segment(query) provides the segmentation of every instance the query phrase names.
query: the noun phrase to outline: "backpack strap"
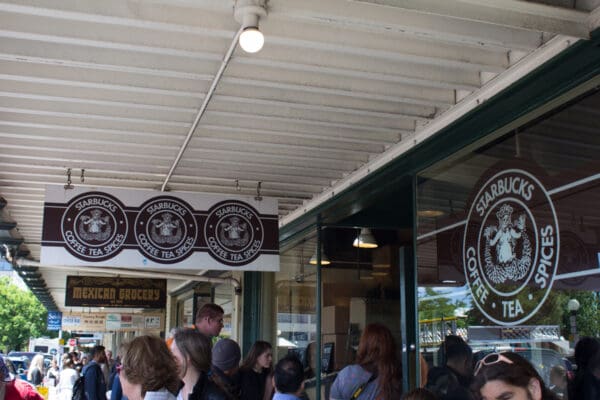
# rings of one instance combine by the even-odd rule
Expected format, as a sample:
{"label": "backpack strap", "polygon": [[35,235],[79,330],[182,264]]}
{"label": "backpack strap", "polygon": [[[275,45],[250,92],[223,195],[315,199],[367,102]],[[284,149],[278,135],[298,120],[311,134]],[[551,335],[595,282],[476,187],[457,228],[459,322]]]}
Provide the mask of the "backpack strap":
{"label": "backpack strap", "polygon": [[365,382],[360,385],[353,393],[350,399],[351,400],[356,400],[361,394],[368,385],[377,378],[377,374],[372,374],[370,378]]}

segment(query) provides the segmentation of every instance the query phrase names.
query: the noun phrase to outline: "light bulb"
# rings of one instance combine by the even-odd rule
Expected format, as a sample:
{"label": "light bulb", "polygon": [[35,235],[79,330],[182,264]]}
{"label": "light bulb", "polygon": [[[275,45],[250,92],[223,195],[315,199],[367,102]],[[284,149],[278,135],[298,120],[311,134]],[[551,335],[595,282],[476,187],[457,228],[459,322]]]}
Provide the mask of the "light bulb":
{"label": "light bulb", "polygon": [[255,53],[261,50],[264,44],[264,36],[257,27],[246,27],[241,34],[239,38],[239,44],[243,50],[249,53]]}

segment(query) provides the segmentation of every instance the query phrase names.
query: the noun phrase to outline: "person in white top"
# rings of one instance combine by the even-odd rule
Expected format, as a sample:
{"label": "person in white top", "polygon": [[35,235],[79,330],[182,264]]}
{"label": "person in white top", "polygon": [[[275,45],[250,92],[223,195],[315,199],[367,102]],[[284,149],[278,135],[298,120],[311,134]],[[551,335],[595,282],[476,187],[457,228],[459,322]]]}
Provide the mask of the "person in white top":
{"label": "person in white top", "polygon": [[79,377],[79,373],[74,367],[74,363],[71,357],[67,354],[65,354],[62,359],[62,370],[60,373],[58,383],[58,396],[59,400],[72,400],[73,387],[76,381]]}

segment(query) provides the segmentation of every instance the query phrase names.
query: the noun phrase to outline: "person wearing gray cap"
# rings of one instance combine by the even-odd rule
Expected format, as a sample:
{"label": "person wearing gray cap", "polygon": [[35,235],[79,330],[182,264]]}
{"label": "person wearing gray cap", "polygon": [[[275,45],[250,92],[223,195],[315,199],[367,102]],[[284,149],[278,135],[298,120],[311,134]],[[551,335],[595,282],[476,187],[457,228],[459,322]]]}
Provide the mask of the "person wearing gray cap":
{"label": "person wearing gray cap", "polygon": [[238,369],[241,358],[241,351],[239,345],[234,341],[230,339],[222,339],[213,346],[212,353],[212,358],[211,375],[215,383],[226,393],[228,398],[238,400],[241,393]]}

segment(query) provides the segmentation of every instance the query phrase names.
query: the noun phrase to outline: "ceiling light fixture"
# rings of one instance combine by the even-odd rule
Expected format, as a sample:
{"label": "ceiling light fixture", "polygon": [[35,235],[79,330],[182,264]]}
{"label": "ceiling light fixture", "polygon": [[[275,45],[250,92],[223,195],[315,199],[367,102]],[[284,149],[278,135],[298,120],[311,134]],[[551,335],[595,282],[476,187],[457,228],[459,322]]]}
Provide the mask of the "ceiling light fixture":
{"label": "ceiling light fixture", "polygon": [[378,244],[369,228],[362,228],[359,233],[359,234],[355,239],[353,243],[353,247],[364,248],[377,248]]}
{"label": "ceiling light fixture", "polygon": [[[323,250],[321,252],[321,264],[322,266],[329,265],[332,263]],[[316,249],[309,261],[309,264],[313,265],[317,265],[317,252]]]}
{"label": "ceiling light fixture", "polygon": [[426,209],[424,210],[420,210],[416,213],[419,217],[430,218],[436,218],[444,215],[444,212],[440,210],[430,209]]}
{"label": "ceiling light fixture", "polygon": [[255,53],[261,50],[264,44],[264,36],[259,29],[259,19],[267,15],[266,8],[266,0],[237,0],[234,7],[234,17],[241,25],[241,33],[239,37],[239,43],[242,49],[249,53]]}

